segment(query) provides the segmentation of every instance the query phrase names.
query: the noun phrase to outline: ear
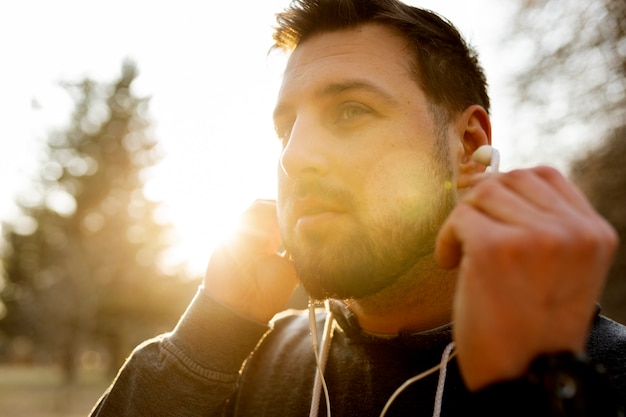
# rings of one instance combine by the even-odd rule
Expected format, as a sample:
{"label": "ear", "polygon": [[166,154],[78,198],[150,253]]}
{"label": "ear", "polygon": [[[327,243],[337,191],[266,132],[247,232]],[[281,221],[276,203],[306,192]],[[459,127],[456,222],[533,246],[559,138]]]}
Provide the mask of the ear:
{"label": "ear", "polygon": [[461,142],[458,151],[458,175],[457,188],[466,188],[468,185],[468,179],[474,175],[485,171],[486,166],[476,162],[471,156],[481,145],[491,145],[491,124],[489,116],[485,109],[481,106],[477,105],[471,105],[458,117],[457,126]]}

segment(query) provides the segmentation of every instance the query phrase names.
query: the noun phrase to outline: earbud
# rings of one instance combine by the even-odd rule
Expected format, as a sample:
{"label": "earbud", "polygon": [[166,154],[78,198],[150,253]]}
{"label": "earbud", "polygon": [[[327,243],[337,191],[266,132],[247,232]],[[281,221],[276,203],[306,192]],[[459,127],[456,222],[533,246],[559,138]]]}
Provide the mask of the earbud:
{"label": "earbud", "polygon": [[493,172],[498,172],[499,167],[500,157],[499,152],[494,148],[489,145],[481,145],[472,155],[473,160],[479,163],[490,167]]}

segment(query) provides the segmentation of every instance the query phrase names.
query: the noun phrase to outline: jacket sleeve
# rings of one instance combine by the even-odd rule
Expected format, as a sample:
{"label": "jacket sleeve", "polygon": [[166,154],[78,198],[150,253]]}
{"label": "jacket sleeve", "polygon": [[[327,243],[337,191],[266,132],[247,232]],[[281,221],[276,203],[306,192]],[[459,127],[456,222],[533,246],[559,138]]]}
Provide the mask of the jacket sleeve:
{"label": "jacket sleeve", "polygon": [[535,360],[525,376],[520,379],[495,383],[477,392],[472,394],[471,409],[473,413],[487,417],[493,417],[505,415],[513,417],[624,417],[624,402],[603,366],[590,360],[585,356],[564,352],[541,356]]}
{"label": "jacket sleeve", "polygon": [[173,332],[149,340],[137,347],[121,369],[112,384],[91,412],[92,417],[154,416],[161,415],[192,416],[217,416],[222,414],[229,400],[237,390],[237,382],[242,365],[263,336],[269,329],[267,325],[247,320],[214,301],[204,293],[201,287]]}

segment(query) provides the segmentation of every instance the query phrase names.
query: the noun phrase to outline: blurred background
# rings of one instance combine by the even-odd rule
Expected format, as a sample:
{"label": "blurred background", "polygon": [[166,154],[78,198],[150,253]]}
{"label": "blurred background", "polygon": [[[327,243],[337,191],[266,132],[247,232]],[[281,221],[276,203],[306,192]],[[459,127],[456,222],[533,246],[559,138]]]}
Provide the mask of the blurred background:
{"label": "blurred background", "polygon": [[[172,328],[195,292],[212,248],[255,198],[274,198],[279,141],[274,138],[271,115],[285,57],[280,52],[269,52],[274,14],[288,4],[287,0],[212,2],[182,0],[174,3],[142,1],[26,0],[0,3],[0,254],[0,415],[9,417],[86,416],[132,348],[142,341]],[[626,240],[626,3],[622,0],[475,0],[414,0],[406,2],[431,9],[450,19],[479,52],[490,83],[495,146],[502,152],[502,170],[547,163],[557,167],[575,181]],[[626,324],[626,252],[620,247],[602,299],[603,313]]]}

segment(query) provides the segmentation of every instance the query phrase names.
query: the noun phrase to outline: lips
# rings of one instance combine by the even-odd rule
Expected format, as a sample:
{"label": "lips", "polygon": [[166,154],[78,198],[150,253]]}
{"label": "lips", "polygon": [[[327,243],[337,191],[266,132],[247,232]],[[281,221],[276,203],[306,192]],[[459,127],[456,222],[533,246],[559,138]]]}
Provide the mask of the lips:
{"label": "lips", "polygon": [[302,218],[318,216],[328,214],[339,214],[344,212],[341,207],[325,201],[307,198],[305,199],[300,199],[294,202],[292,213],[296,221],[302,219]]}
{"label": "lips", "polygon": [[317,233],[337,225],[335,222],[337,218],[351,211],[353,207],[353,198],[347,188],[317,180],[309,180],[305,181],[296,181],[279,187],[279,208],[283,213],[285,224],[288,228],[294,228],[300,232]]}

